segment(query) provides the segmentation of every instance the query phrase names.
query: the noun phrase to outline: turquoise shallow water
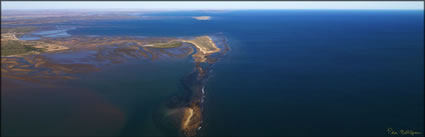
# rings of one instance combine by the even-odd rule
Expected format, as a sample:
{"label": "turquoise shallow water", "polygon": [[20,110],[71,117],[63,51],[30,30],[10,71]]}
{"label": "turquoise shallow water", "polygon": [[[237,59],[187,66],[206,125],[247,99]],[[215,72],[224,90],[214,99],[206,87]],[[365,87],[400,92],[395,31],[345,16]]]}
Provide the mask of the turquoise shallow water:
{"label": "turquoise shallow water", "polygon": [[[219,35],[226,38],[231,49],[219,62],[213,65],[211,73],[205,88],[206,98],[204,121],[202,128],[202,135],[210,136],[223,135],[299,135],[303,136],[328,135],[388,135],[387,128],[409,129],[423,133],[424,97],[424,51],[424,32],[423,11],[316,11],[312,10],[300,11],[282,10],[284,11],[242,11],[220,12],[201,12],[195,11],[156,13],[149,16],[161,16],[161,19],[146,20],[142,19],[129,20],[68,23],[57,25],[96,24],[96,27],[77,28],[66,32],[71,35],[78,35],[164,37],[175,37],[209,35]],[[151,122],[150,116],[157,106],[171,95],[178,94],[182,87],[180,82],[185,75],[191,72],[194,66],[189,58],[177,60],[147,61],[134,61],[121,65],[113,65],[98,73],[83,75],[83,80],[70,83],[74,87],[85,89],[102,98],[112,109],[103,116],[117,115],[118,119],[94,126],[111,129],[101,133],[119,135],[166,135]],[[208,21],[198,21],[190,17],[205,15],[213,17]],[[75,99],[81,97],[70,99],[69,108],[75,108]],[[17,129],[11,128],[5,131],[12,132]],[[101,112],[90,112],[94,115]]]}

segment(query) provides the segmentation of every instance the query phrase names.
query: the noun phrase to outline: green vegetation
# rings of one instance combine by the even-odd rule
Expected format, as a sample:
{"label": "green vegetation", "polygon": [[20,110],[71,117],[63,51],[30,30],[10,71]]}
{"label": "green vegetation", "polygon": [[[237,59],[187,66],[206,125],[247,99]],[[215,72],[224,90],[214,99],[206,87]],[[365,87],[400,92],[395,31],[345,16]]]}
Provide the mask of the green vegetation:
{"label": "green vegetation", "polygon": [[32,51],[37,51],[39,52],[43,50],[41,49],[40,49],[32,47],[34,45],[29,45],[17,40],[9,40],[5,41],[1,41],[1,55],[4,56],[14,55],[23,54]]}
{"label": "green vegetation", "polygon": [[182,45],[182,42],[176,41],[175,42],[165,43],[157,43],[153,44],[152,48],[173,48],[178,47]]}
{"label": "green vegetation", "polygon": [[15,33],[17,36],[18,38],[20,35],[24,35],[23,34],[31,32],[36,30],[38,28],[31,26],[27,26],[23,27],[17,27],[11,28],[5,27],[1,27],[1,33]]}

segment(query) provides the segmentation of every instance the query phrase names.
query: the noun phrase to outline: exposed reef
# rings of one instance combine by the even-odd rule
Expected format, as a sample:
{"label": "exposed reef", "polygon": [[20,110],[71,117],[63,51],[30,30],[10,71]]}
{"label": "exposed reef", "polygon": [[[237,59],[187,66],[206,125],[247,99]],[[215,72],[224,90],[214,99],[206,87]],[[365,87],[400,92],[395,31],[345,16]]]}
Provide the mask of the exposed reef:
{"label": "exposed reef", "polygon": [[[184,136],[199,136],[202,125],[203,113],[203,105],[205,98],[205,86],[214,63],[222,58],[230,49],[229,47],[223,38],[217,38],[214,43],[211,37],[207,36],[201,36],[203,37],[198,37],[192,40],[182,40],[185,42],[192,43],[196,48],[197,46],[197,51],[192,56],[195,62],[195,67],[192,73],[186,76],[183,80],[183,84],[185,88],[184,94],[175,96],[166,103],[167,110],[172,112],[179,117],[177,117],[180,121],[181,124],[179,125],[178,129],[180,129],[180,134]],[[170,115],[165,115],[165,117],[170,117]],[[174,111],[179,110],[181,111]]]}

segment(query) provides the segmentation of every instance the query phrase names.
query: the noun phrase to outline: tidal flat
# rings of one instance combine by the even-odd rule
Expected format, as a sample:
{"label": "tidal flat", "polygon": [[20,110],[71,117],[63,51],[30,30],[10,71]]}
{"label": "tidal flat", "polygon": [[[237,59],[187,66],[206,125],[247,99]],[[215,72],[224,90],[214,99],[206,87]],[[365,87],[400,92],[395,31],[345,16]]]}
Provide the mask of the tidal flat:
{"label": "tidal flat", "polygon": [[[146,62],[160,60],[164,61],[176,59],[191,58],[194,65],[193,71],[180,78],[185,91],[181,94],[177,95],[159,107],[161,113],[155,112],[154,120],[158,126],[164,129],[176,129],[164,132],[169,135],[194,136],[198,135],[197,129],[201,127],[202,119],[203,91],[198,88],[204,86],[206,82],[195,82],[198,81],[206,81],[207,73],[203,72],[210,68],[199,64],[214,64],[206,59],[217,60],[216,54],[225,54],[229,48],[227,44],[222,44],[218,47],[210,36],[202,36],[183,39],[179,38],[156,37],[150,38],[122,37],[105,37],[71,36],[61,37],[61,35],[52,38],[50,33],[43,33],[56,30],[49,30],[45,31],[40,29],[36,32],[29,32],[23,34],[25,39],[30,35],[38,35],[40,38],[28,40],[22,40],[15,36],[14,30],[21,30],[18,28],[14,28],[1,35],[6,37],[2,37],[2,50],[6,52],[10,50],[14,50],[16,44],[11,46],[10,42],[20,43],[24,43],[30,47],[36,49],[40,52],[33,52],[30,50],[18,52],[12,52],[2,57],[1,72],[2,83],[6,85],[1,87],[6,91],[20,89],[10,85],[20,85],[28,88],[32,85],[51,87],[47,90],[61,90],[61,85],[65,85],[74,81],[78,81],[88,73],[95,73],[102,70],[102,68],[119,65],[127,62],[142,61]],[[216,41],[224,41],[224,37],[215,37]],[[164,124],[170,121],[175,121],[175,124]],[[13,47],[8,49],[4,48],[5,46]],[[225,47],[223,51],[219,49]]]}

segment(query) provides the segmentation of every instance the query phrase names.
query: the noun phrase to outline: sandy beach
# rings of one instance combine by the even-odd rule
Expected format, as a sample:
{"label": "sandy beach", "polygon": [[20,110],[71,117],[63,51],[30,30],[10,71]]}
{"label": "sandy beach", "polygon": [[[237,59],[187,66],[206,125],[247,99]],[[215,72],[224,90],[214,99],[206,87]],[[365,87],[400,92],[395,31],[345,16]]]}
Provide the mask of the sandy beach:
{"label": "sandy beach", "polygon": [[186,128],[190,121],[193,115],[193,109],[191,108],[185,108],[184,111],[184,116],[182,120],[182,129],[186,129]]}
{"label": "sandy beach", "polygon": [[[198,37],[194,40],[180,40],[183,42],[189,43],[194,45],[204,54],[210,54],[215,53],[220,51],[220,48],[218,48],[209,36],[200,36],[202,37]],[[205,43],[203,42],[208,41]]]}

